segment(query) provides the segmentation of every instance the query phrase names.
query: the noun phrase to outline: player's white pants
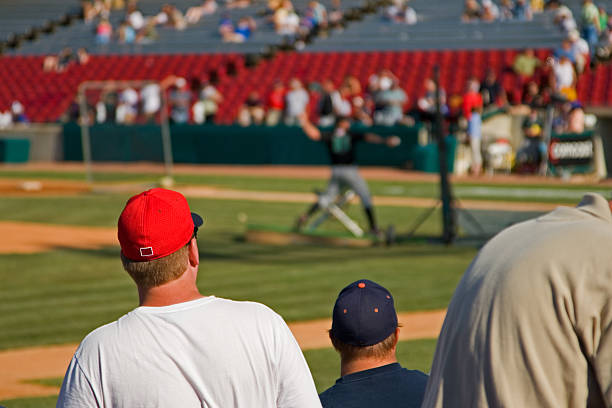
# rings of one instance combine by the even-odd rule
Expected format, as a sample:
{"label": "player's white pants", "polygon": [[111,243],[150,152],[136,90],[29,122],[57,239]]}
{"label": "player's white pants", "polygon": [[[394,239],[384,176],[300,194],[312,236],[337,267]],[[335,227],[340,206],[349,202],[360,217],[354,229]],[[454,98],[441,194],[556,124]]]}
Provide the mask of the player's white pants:
{"label": "player's white pants", "polygon": [[336,198],[343,189],[350,188],[360,197],[362,204],[365,208],[372,208],[372,203],[371,196],[367,184],[359,173],[356,165],[333,165],[331,178],[325,192],[319,196],[319,205],[324,208],[327,208]]}

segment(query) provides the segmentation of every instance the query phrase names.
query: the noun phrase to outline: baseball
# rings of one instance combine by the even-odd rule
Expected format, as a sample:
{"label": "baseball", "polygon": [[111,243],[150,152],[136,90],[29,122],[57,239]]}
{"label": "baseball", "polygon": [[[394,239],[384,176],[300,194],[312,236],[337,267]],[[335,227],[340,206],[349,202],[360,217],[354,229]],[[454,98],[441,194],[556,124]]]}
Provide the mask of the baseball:
{"label": "baseball", "polygon": [[248,215],[246,213],[242,212],[241,212],[237,214],[237,218],[240,223],[246,223],[248,219]]}
{"label": "baseball", "polygon": [[159,183],[162,188],[164,188],[168,189],[173,187],[174,183],[174,181],[172,177],[168,176],[165,176],[160,179]]}

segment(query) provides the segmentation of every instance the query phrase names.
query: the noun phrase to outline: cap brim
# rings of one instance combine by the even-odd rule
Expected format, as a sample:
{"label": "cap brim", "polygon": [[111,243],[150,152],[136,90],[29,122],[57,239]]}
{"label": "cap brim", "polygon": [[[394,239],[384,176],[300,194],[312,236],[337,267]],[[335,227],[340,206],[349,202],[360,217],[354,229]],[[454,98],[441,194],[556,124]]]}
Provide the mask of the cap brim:
{"label": "cap brim", "polygon": [[191,215],[195,227],[199,228],[200,227],[204,224],[204,222],[203,218],[199,215],[195,213],[192,212]]}

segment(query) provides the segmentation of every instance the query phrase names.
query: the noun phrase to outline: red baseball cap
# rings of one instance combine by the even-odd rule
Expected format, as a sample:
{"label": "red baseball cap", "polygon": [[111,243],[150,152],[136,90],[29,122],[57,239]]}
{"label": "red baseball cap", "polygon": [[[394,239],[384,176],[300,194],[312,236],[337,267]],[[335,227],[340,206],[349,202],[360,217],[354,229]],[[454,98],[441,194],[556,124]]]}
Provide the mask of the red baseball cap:
{"label": "red baseball cap", "polygon": [[120,216],[118,222],[118,237],[123,255],[133,261],[148,261],[158,259],[174,253],[190,241],[198,227],[203,224],[203,219],[198,215],[191,212],[187,201],[183,195],[175,191],[159,188],[155,188],[146,191],[130,198]]}

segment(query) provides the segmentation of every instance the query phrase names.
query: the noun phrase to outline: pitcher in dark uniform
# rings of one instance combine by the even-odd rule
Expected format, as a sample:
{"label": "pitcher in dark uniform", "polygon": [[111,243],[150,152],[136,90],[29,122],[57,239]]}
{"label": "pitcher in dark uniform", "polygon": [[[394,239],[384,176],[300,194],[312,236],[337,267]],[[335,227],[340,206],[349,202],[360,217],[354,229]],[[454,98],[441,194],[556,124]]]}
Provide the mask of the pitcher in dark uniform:
{"label": "pitcher in dark uniform", "polygon": [[385,144],[390,147],[397,147],[400,143],[400,139],[396,136],[385,138],[373,133],[358,133],[350,130],[351,122],[349,118],[339,116],[332,131],[328,132],[322,132],[308,120],[305,114],[300,117],[300,123],[305,134],[312,140],[324,142],[328,149],[330,155],[332,174],[325,192],[320,195],[318,201],[311,206],[307,212],[298,218],[295,228],[300,229],[315,212],[332,204],[343,188],[350,188],[359,196],[369,222],[370,232],[378,235],[380,231],[375,218],[371,196],[366,182],[361,176],[355,163],[355,152],[356,144],[361,141],[377,144]]}

